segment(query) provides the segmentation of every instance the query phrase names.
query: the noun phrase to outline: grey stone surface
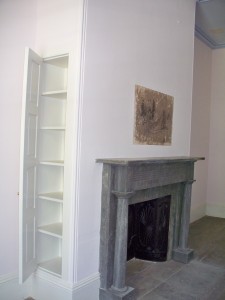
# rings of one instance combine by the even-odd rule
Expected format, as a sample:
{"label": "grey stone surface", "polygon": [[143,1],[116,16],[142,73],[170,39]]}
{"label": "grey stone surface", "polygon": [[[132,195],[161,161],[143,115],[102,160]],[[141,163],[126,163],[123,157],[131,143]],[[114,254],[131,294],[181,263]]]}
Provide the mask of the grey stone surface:
{"label": "grey stone surface", "polygon": [[162,283],[159,288],[154,290],[152,293],[147,294],[141,298],[139,299],[144,300],[195,300],[199,299],[197,298],[191,292],[186,293],[166,283]]}
{"label": "grey stone surface", "polygon": [[184,187],[184,192],[181,207],[181,220],[180,225],[181,225],[180,229],[179,244],[179,248],[182,249],[187,249],[188,247],[188,237],[189,231],[190,217],[191,199],[191,195],[193,179],[189,181],[185,182]]}
{"label": "grey stone surface", "polygon": [[101,220],[100,243],[100,264],[99,268],[100,276],[101,288],[106,289],[110,288],[113,282],[113,275],[114,255],[115,235],[116,229],[116,225],[115,221],[117,210],[117,203],[118,202],[114,201],[115,196],[111,193],[113,182],[112,168],[107,165],[103,165],[102,184],[102,193]]}
{"label": "grey stone surface", "polygon": [[[188,264],[179,263],[171,260],[169,261],[157,263],[134,260],[127,263],[127,283],[132,284],[135,289],[136,300],[163,300],[167,299],[172,300],[186,300],[190,299],[201,300],[225,300],[225,258],[223,254],[225,251],[224,234],[225,226],[225,219],[209,217],[204,218],[190,225],[190,231],[189,242],[192,247],[195,246],[196,252],[196,256],[194,260]],[[213,251],[213,246],[215,242],[220,249],[219,254],[214,256],[212,255]],[[218,264],[219,255],[221,264]]]}
{"label": "grey stone surface", "polygon": [[171,195],[170,223],[169,230],[169,243],[168,260],[171,256],[173,251],[178,247],[184,250],[186,249],[187,243],[189,225],[190,201],[191,189],[189,184],[193,182],[194,168],[194,162],[203,158],[187,157],[174,157],[176,158],[136,159],[122,159],[96,160],[103,163],[102,188],[101,236],[100,239],[100,264],[101,294],[113,292],[110,287],[123,291],[125,287],[126,243],[127,235],[127,221],[128,205],[132,203],[136,203],[149,200],[167,195]]}
{"label": "grey stone surface", "polygon": [[[148,270],[149,273],[147,277],[146,274],[141,274],[138,279],[133,276],[133,283],[136,288],[136,299],[173,299],[177,300],[184,299],[218,299],[214,297],[222,297],[224,290],[225,274],[225,270],[221,268],[200,262],[196,260],[187,265],[183,265],[179,270],[172,272],[162,279],[157,281],[154,277],[154,273],[152,273],[152,270]],[[129,283],[130,281],[129,277],[128,279]]]}
{"label": "grey stone surface", "polygon": [[197,249],[196,259],[221,267],[225,267],[225,219],[221,218],[209,217],[205,217],[193,223],[190,227],[190,233],[189,244],[192,248]]}
{"label": "grey stone surface", "polygon": [[127,287],[127,290],[124,292],[116,292],[115,290],[109,289],[108,290],[100,289],[100,294],[99,296],[100,300],[134,300],[138,299],[136,298],[134,289],[131,287]]}
{"label": "grey stone surface", "polygon": [[174,250],[173,249],[172,257],[175,261],[184,263],[188,263],[193,259],[194,255],[194,250],[192,249],[187,249],[189,248],[184,249],[180,249],[178,248]]}
{"label": "grey stone surface", "polygon": [[154,164],[154,163],[158,164],[163,163],[163,164],[173,162],[181,162],[179,161],[186,162],[194,162],[199,160],[203,160],[206,158],[202,157],[197,157],[183,156],[180,156],[176,157],[158,157],[138,158],[106,158],[96,159],[96,162],[101,163],[113,165],[129,165],[136,164],[134,165],[141,164]]}
{"label": "grey stone surface", "polygon": [[113,283],[112,288],[118,290],[122,290],[126,289],[125,282],[126,266],[127,244],[128,221],[128,199],[134,194],[132,193],[115,193],[116,197],[118,198],[117,209],[116,227],[115,246],[114,258],[113,279]]}

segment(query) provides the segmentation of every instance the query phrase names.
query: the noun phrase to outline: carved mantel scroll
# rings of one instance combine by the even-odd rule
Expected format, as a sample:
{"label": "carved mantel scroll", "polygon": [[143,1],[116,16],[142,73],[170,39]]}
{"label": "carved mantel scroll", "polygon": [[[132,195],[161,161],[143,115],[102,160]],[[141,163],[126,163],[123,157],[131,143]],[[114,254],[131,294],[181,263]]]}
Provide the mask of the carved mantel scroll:
{"label": "carved mantel scroll", "polygon": [[194,181],[194,163],[198,160],[205,159],[198,157],[171,157],[167,158],[151,158],[129,159],[98,159],[97,163],[103,163],[102,186],[102,205],[101,222],[100,245],[100,276],[101,280],[100,295],[100,300],[119,299],[133,299],[134,289],[125,285],[127,242],[128,212],[128,205],[146,201],[165,196],[171,195],[170,223],[169,228],[169,246],[167,259],[173,259],[185,263],[189,262],[193,255],[193,250],[188,248],[188,238],[190,215],[191,193],[191,188]]}

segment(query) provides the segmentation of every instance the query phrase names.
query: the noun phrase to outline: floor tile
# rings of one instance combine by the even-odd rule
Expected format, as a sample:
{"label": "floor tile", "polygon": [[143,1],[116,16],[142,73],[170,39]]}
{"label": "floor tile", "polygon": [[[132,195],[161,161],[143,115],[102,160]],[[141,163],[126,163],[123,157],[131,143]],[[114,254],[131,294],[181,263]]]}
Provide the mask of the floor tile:
{"label": "floor tile", "polygon": [[165,300],[163,299],[172,300],[196,300],[197,298],[193,295],[186,293],[167,283],[164,283],[161,285],[156,289],[152,292],[140,298],[140,300]]}
{"label": "floor tile", "polygon": [[205,217],[190,225],[189,246],[195,250],[195,259],[188,264],[183,264],[171,261],[161,263],[147,262],[140,260],[135,260],[127,264],[127,284],[136,288],[136,300],[225,300],[225,219],[210,217]]}
{"label": "floor tile", "polygon": [[194,261],[187,265],[180,271],[170,278],[168,279],[167,283],[175,289],[186,294],[191,294],[199,299],[203,297],[213,289],[213,286],[217,284],[217,282],[224,278],[225,281],[225,272],[223,269],[197,261]]}

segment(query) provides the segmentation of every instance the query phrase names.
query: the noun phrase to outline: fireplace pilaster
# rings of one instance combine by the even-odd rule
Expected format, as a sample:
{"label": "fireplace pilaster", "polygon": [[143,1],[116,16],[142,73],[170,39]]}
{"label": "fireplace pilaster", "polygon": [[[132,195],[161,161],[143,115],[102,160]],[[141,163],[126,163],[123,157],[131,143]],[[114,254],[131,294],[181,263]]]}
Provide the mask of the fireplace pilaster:
{"label": "fireplace pilaster", "polygon": [[117,199],[117,211],[116,228],[115,245],[114,266],[113,281],[112,290],[123,293],[127,291],[128,287],[125,284],[126,261],[127,251],[127,243],[128,221],[128,200],[133,194],[133,192],[117,192],[113,191],[113,193]]}
{"label": "fireplace pilaster", "polygon": [[184,183],[184,188],[183,203],[181,203],[181,217],[180,226],[179,243],[177,248],[173,250],[173,259],[180,262],[187,263],[192,259],[194,254],[194,250],[189,248],[188,247],[188,239],[189,229],[190,217],[191,201],[191,197],[192,185],[194,181],[195,180],[191,180]]}

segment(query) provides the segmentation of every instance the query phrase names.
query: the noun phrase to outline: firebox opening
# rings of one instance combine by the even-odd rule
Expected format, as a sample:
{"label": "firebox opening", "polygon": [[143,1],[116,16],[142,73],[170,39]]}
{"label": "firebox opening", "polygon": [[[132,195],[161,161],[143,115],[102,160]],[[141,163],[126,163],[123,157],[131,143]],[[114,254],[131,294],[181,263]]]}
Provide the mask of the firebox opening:
{"label": "firebox opening", "polygon": [[153,261],[167,261],[168,239],[170,210],[171,197],[169,194],[168,196],[130,205],[128,206],[129,211],[128,222],[128,232],[127,255],[127,260],[134,258]]}

